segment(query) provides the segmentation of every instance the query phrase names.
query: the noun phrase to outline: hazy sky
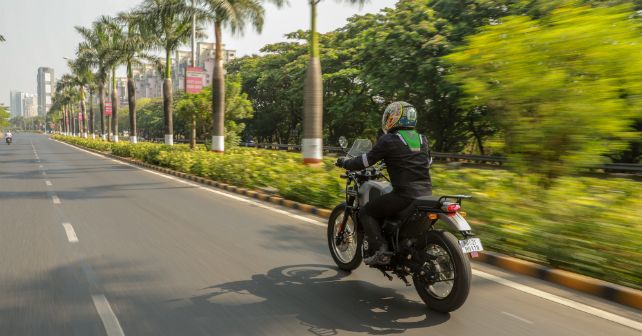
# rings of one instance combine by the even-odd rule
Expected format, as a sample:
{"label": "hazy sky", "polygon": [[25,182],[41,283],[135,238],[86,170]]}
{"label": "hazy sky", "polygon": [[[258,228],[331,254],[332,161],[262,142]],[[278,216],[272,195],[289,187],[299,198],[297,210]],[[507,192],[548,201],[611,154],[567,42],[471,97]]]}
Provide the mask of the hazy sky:
{"label": "hazy sky", "polygon": [[[112,15],[134,7],[141,1],[129,0],[0,0],[0,33],[8,40],[0,45],[0,104],[9,105],[9,92],[15,90],[35,94],[37,70],[40,66],[53,67],[57,78],[68,71],[63,57],[73,57],[80,38],[73,28],[77,25],[87,26],[100,15]],[[279,10],[269,4],[266,8],[267,14],[263,33],[259,35],[249,29],[244,37],[236,37],[226,33],[223,37],[228,48],[238,50],[238,56],[255,53],[265,44],[283,40],[283,34],[309,27],[309,9],[306,0],[290,0],[290,7]],[[319,31],[326,32],[342,26],[347,18],[357,13],[376,12],[385,7],[392,7],[397,0],[372,0],[362,8],[337,3],[333,0],[324,0],[319,7]]]}

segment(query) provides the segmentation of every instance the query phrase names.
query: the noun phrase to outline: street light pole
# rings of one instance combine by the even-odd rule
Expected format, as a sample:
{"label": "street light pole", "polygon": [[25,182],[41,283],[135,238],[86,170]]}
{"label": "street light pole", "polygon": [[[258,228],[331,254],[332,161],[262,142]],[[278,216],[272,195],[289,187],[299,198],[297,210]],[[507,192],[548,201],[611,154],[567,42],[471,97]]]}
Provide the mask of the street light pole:
{"label": "street light pole", "polygon": [[[194,67],[196,66],[196,16],[195,13],[192,17],[192,35],[191,39],[192,49],[191,66]],[[192,6],[196,8],[196,0],[192,0]]]}

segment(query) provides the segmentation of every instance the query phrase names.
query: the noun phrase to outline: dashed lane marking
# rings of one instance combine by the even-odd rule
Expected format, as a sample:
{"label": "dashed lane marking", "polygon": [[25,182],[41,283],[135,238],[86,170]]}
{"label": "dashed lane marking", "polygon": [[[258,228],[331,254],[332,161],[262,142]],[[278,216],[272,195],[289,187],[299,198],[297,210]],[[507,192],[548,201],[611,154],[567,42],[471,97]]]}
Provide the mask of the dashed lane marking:
{"label": "dashed lane marking", "polygon": [[77,236],[74,230],[72,225],[69,223],[62,223],[63,226],[67,235],[67,237],[70,243],[76,243],[79,241]]}
{"label": "dashed lane marking", "polygon": [[102,293],[98,295],[92,295],[92,299],[98,313],[103,323],[103,325],[108,336],[123,336],[125,335],[121,326],[109,303],[107,299]]}

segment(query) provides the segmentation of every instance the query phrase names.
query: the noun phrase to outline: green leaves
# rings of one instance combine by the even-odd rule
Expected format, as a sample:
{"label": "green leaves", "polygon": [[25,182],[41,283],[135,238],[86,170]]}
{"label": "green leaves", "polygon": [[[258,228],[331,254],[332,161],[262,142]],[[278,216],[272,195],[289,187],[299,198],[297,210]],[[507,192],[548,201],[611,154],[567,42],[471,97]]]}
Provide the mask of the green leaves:
{"label": "green leaves", "polygon": [[458,67],[451,78],[461,84],[468,95],[467,102],[471,105],[486,104],[491,111],[495,121],[502,128],[505,139],[504,151],[510,155],[513,163],[523,171],[532,171],[547,177],[555,177],[583,166],[603,162],[603,155],[620,151],[635,134],[630,131],[629,126],[642,108],[642,74],[639,70],[642,65],[642,40],[639,21],[633,18],[628,5],[608,8],[564,7],[555,10],[537,21],[524,16],[505,18],[501,24],[484,28],[482,32],[469,38],[468,45],[446,58]]}
{"label": "green leaves", "polygon": [[10,121],[11,115],[7,109],[4,105],[0,105],[0,127],[6,127],[10,125]]}

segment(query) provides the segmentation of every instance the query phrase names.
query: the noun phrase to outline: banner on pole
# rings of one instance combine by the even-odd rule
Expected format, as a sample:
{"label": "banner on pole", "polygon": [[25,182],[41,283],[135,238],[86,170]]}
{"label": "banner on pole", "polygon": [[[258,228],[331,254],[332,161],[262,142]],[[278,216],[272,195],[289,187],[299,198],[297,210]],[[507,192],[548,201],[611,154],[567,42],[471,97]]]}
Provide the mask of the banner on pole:
{"label": "banner on pole", "polygon": [[104,104],[104,112],[105,116],[112,116],[112,103],[108,101],[107,100]]}
{"label": "banner on pole", "polygon": [[198,67],[186,67],[185,84],[185,92],[194,94],[201,92],[205,82],[205,69]]}

